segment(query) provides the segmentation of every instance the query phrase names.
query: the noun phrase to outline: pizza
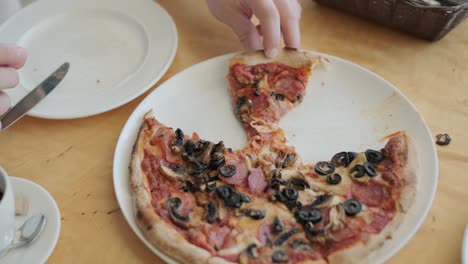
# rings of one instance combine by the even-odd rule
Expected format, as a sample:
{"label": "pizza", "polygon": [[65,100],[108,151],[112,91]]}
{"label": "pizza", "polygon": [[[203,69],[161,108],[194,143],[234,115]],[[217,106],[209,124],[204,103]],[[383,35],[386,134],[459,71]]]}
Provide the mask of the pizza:
{"label": "pizza", "polygon": [[274,59],[266,59],[261,52],[241,53],[230,60],[228,77],[234,113],[242,124],[248,139],[247,145],[242,149],[234,150],[225,145],[223,141],[217,142],[202,139],[195,133],[188,135],[181,130],[164,125],[149,111],[145,116],[131,155],[130,172],[130,184],[135,203],[136,221],[140,229],[149,242],[166,255],[181,263],[362,263],[376,249],[390,238],[410,207],[415,190],[415,178],[408,168],[408,137],[403,131],[387,136],[385,146],[379,150],[343,151],[315,164],[303,162],[293,146],[289,145],[279,124],[282,116],[302,102],[312,69],[320,61],[301,51],[285,49]]}

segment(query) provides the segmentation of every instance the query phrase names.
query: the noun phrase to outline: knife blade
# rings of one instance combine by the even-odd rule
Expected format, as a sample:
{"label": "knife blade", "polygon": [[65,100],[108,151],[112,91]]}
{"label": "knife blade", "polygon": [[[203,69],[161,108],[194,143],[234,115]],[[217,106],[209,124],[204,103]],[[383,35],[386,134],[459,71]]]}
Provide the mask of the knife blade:
{"label": "knife blade", "polygon": [[53,90],[63,79],[69,70],[70,64],[67,62],[62,65],[48,77],[29,93],[7,112],[4,116],[0,118],[0,130],[4,130],[6,129],[21,118],[30,110],[35,106]]}

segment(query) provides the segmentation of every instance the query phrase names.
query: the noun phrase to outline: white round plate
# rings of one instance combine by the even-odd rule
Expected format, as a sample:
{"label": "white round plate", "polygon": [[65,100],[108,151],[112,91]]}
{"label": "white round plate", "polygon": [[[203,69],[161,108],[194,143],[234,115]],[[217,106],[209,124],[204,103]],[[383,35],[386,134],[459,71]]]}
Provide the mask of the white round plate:
{"label": "white round plate", "polygon": [[12,103],[16,103],[64,62],[70,62],[70,70],[62,82],[48,96],[28,113],[33,116],[54,119],[80,118],[101,113],[115,108],[129,102],[149,89],[162,77],[173,61],[177,47],[177,32],[173,21],[167,12],[152,0],[67,0],[40,0],[28,6],[12,17],[0,27],[0,42],[15,43],[26,48],[29,56],[25,67],[20,70],[20,84],[14,89],[6,90],[12,99]]}
{"label": "white round plate", "polygon": [[[333,154],[344,150],[363,151],[369,148],[381,148],[385,143],[382,138],[394,132],[404,130],[411,138],[410,149],[418,155],[410,164],[417,176],[417,193],[414,203],[400,227],[392,235],[393,239],[386,241],[382,247],[373,252],[368,263],[380,263],[388,259],[406,244],[415,233],[425,218],[431,206],[436,190],[438,170],[435,146],[430,132],[423,119],[405,96],[392,85],[377,75],[353,63],[332,56],[324,55],[331,60],[330,69],[326,71],[316,71],[312,74],[303,103],[285,116],[281,122],[281,126],[285,131],[290,144],[294,146],[306,162],[315,162],[321,160],[329,160]],[[234,55],[230,54],[208,60],[187,69],[173,77],[148,96],[135,110],[128,120],[121,133],[115,152],[113,170],[115,192],[124,216],[133,230],[154,253],[163,255],[146,240],[136,225],[132,196],[130,192],[128,167],[133,146],[144,114],[152,108],[157,119],[167,126],[180,128],[188,134],[195,131],[204,139],[214,141],[224,140],[226,145],[235,149],[243,147],[246,142],[244,133],[232,110],[229,92],[229,87],[226,77],[228,70],[228,60]]]}
{"label": "white round plate", "polygon": [[11,263],[22,264],[39,263],[37,264],[45,263],[48,258],[52,253],[58,240],[61,226],[59,210],[56,203],[50,194],[45,189],[33,182],[25,179],[14,177],[10,177],[15,197],[26,197],[29,201],[29,207],[27,215],[23,216],[17,216],[15,219],[15,224],[18,229],[30,216],[41,213],[45,215],[46,220],[44,228],[38,237],[28,246],[12,250],[6,255],[0,258],[0,263]]}

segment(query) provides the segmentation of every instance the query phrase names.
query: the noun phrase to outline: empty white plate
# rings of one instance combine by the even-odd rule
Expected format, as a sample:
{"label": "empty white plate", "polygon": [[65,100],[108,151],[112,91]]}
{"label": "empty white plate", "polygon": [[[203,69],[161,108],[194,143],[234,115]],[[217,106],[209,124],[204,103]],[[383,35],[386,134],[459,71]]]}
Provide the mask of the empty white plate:
{"label": "empty white plate", "polygon": [[[312,162],[331,159],[334,154],[341,151],[364,151],[368,148],[380,149],[386,142],[382,138],[394,132],[404,130],[410,138],[410,153],[416,153],[416,158],[408,161],[417,176],[417,193],[413,204],[402,223],[389,240],[371,254],[368,263],[381,263],[387,260],[406,244],[415,233],[425,218],[433,201],[437,184],[438,167],[436,150],[431,134],[423,119],[408,99],[395,87],[377,75],[355,64],[336,57],[325,55],[331,60],[330,69],[326,71],[315,71],[312,75],[307,90],[307,94],[301,105],[289,112],[282,120],[280,124],[286,133],[289,143],[295,147],[305,161]],[[128,168],[133,145],[135,141],[145,113],[152,109],[156,118],[168,127],[181,128],[187,135],[196,131],[202,139],[217,142],[224,139],[226,146],[236,149],[243,147],[246,143],[245,134],[232,109],[228,82],[226,77],[228,72],[228,61],[234,54],[217,57],[193,66],[174,76],[149,95],[135,110],[128,120],[122,131],[116,147],[113,166],[115,192],[123,214],[131,227],[144,243],[154,252],[166,260],[170,259],[152,245],[145,238],[136,225],[133,199],[130,191]]]}
{"label": "empty white plate", "polygon": [[26,48],[29,55],[26,65],[20,72],[20,84],[14,89],[6,90],[12,99],[12,104],[17,102],[65,61],[71,62],[70,71],[59,86],[46,98],[28,113],[32,116],[55,119],[78,118],[98,114],[115,108],[129,102],[149,89],[162,77],[174,59],[177,47],[177,32],[172,19],[164,9],[151,0],[71,0],[67,1],[57,0],[40,0],[28,6],[12,17],[0,27],[0,42],[15,43]]}

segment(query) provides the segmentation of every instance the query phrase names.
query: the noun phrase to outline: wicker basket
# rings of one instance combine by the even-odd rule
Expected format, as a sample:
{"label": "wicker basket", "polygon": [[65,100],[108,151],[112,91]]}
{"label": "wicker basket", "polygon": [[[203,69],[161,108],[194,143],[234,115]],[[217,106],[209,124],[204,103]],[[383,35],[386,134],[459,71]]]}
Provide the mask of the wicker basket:
{"label": "wicker basket", "polygon": [[468,17],[468,2],[455,6],[440,6],[436,7],[430,6],[422,6],[414,4],[407,0],[314,0],[320,4],[339,9],[344,11],[388,26],[421,38],[429,40],[439,40],[466,18]]}

